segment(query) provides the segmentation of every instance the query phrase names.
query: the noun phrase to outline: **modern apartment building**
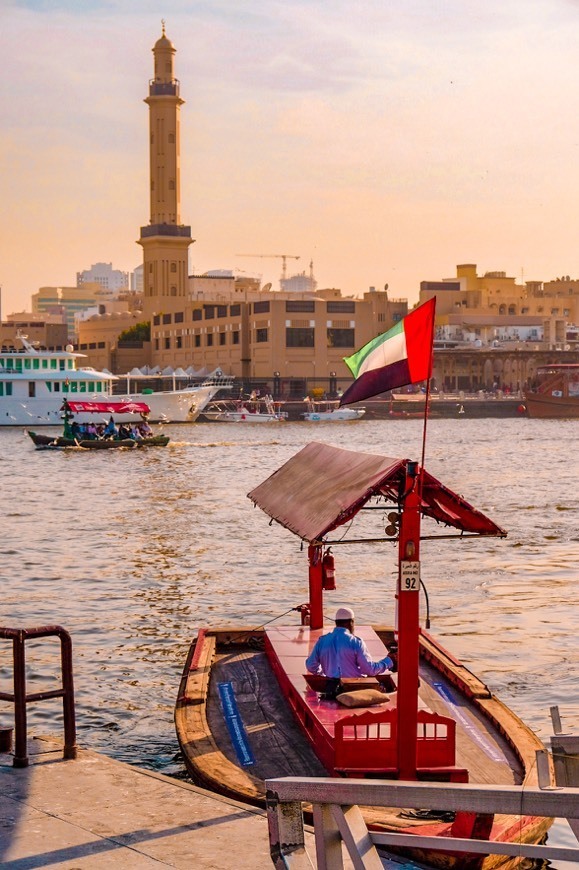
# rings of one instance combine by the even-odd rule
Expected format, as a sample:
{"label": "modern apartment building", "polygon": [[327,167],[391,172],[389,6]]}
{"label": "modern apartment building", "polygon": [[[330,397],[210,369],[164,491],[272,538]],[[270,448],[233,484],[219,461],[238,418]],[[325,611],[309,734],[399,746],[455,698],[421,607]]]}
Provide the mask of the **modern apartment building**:
{"label": "modern apartment building", "polygon": [[105,289],[117,292],[129,289],[129,273],[114,269],[113,270],[112,263],[97,263],[92,265],[90,269],[81,272],[77,272],[77,287],[87,284],[98,284]]}

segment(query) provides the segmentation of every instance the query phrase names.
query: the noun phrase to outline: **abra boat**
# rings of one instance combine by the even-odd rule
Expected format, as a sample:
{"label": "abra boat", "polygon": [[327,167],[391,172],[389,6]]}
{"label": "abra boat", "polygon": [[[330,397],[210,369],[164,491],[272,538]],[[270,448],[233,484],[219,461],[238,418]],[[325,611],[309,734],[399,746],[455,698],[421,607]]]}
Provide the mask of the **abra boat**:
{"label": "abra boat", "polygon": [[315,401],[310,399],[306,399],[307,410],[301,415],[305,421],[312,422],[339,422],[359,420],[365,415],[365,408],[339,407],[339,401]]}
{"label": "abra boat", "polygon": [[[63,434],[59,436],[46,435],[27,430],[29,436],[37,449],[79,449],[102,450],[123,448],[128,449],[147,447],[164,447],[170,442],[169,436],[153,433],[146,422],[150,409],[145,403],[127,402],[83,402],[65,401],[61,409],[63,422]],[[135,415],[141,416],[141,422],[135,423],[129,428],[123,424],[118,428],[112,425],[114,415],[116,419],[130,415],[135,419]],[[75,418],[75,414],[92,415],[100,420],[100,424],[91,426],[89,432],[85,424],[79,425]],[[108,424],[106,415],[110,415],[111,425]],[[123,433],[123,427],[130,431]]]}
{"label": "abra boat", "polygon": [[285,421],[289,415],[282,411],[280,402],[275,402],[271,396],[263,397],[251,397],[247,399],[217,401],[209,404],[203,412],[204,418],[210,422],[241,423],[255,424],[260,423],[277,423]]}
{"label": "abra boat", "polygon": [[[111,373],[88,367],[77,368],[77,360],[85,358],[85,354],[74,352],[73,345],[67,345],[65,350],[50,351],[39,349],[30,343],[24,335],[18,335],[23,350],[8,349],[0,351],[0,426],[42,426],[59,424],[61,403],[65,398],[95,401],[123,400],[128,402],[142,400],[143,396],[128,393],[124,396],[113,397],[114,384],[120,379]],[[216,396],[220,389],[231,387],[232,378],[221,376],[209,378],[199,384],[179,389],[147,393],[146,399],[151,411],[151,422],[194,422],[208,402]],[[129,414],[119,418],[117,422],[130,422],[133,418]],[[80,415],[79,422],[90,422],[90,416]]]}
{"label": "abra boat", "polygon": [[556,364],[538,367],[537,372],[538,386],[536,391],[525,391],[524,396],[526,409],[529,417],[542,419],[557,418],[579,418],[579,364]]}
{"label": "abra boat", "polygon": [[[534,733],[492,694],[488,687],[419,625],[421,516],[458,533],[439,537],[505,536],[501,528],[412,461],[358,453],[311,442],[248,495],[271,518],[300,537],[308,546],[309,602],[294,609],[301,613],[301,623],[256,629],[240,626],[200,629],[192,644],[184,668],[175,713],[176,729],[188,771],[197,783],[233,798],[263,806],[265,779],[282,776],[341,776],[416,779],[497,784],[536,783],[535,751],[543,746]],[[335,588],[329,545],[337,546],[330,534],[365,510],[374,511],[369,516],[387,520],[386,538],[369,538],[368,542],[398,540],[397,629],[378,625],[355,626],[374,659],[382,658],[397,644],[398,672],[383,692],[378,680],[342,681],[342,693],[333,698],[326,680],[305,674],[305,660],[323,630],[324,592]],[[551,823],[541,818],[458,813],[454,816],[366,807],[362,812],[373,830],[402,830],[426,835],[539,842]],[[505,856],[452,855],[432,850],[412,850],[412,857],[430,867],[488,870],[516,866]]]}

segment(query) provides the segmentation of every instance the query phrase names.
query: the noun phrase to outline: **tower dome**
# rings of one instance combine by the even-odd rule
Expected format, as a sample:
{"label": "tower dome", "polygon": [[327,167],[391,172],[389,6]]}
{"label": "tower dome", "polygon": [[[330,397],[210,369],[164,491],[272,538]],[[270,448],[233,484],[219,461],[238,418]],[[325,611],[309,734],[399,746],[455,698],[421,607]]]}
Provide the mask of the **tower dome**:
{"label": "tower dome", "polygon": [[165,30],[165,23],[166,22],[162,21],[162,34],[160,38],[156,41],[153,51],[159,50],[167,50],[176,51],[172,43],[166,35]]}

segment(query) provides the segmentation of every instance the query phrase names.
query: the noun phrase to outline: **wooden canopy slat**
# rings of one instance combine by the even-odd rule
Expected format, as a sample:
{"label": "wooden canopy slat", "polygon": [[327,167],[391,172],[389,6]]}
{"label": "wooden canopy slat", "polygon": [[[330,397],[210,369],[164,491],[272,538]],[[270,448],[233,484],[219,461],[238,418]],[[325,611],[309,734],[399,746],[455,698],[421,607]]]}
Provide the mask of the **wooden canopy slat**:
{"label": "wooden canopy slat", "polygon": [[[307,542],[319,541],[327,533],[351,519],[374,496],[382,496],[394,503],[398,500],[408,460],[355,452],[312,441],[248,494],[249,498],[268,515]],[[481,535],[502,536],[506,534],[502,529],[425,471],[423,481],[421,512],[441,523],[468,532]]]}

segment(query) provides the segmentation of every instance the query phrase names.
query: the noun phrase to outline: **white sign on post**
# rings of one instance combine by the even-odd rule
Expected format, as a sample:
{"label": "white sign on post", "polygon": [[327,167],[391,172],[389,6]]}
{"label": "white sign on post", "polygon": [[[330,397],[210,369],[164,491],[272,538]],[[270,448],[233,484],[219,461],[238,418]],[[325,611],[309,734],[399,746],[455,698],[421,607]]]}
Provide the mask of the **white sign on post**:
{"label": "white sign on post", "polygon": [[419,592],[420,584],[420,562],[416,561],[401,561],[401,573],[400,592]]}

